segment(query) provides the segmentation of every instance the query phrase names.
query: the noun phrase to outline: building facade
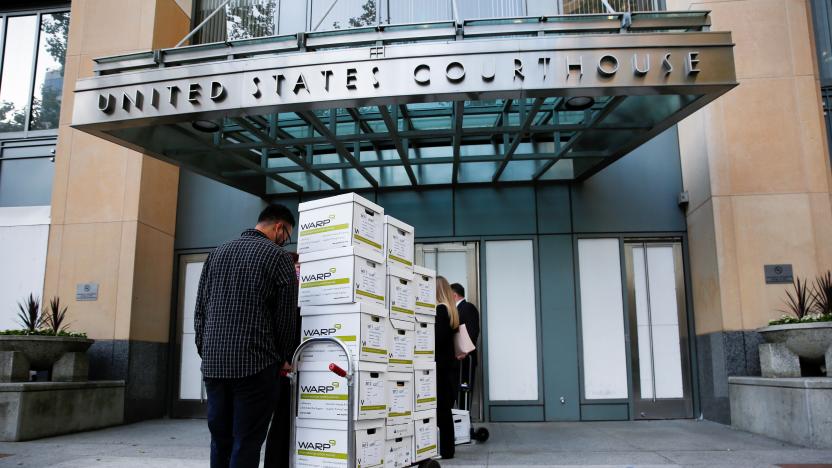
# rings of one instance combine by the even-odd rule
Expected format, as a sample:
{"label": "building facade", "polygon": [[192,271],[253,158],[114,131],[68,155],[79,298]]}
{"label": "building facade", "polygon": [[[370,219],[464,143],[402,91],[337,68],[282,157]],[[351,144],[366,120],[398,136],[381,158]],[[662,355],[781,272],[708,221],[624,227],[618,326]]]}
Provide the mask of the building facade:
{"label": "building facade", "polygon": [[[0,83],[2,155],[0,161],[0,250],[3,254],[1,328],[13,328],[15,303],[30,292],[68,302],[73,328],[97,340],[91,351],[91,377],[127,380],[127,419],[202,415],[205,407],[189,318],[195,284],[206,252],[248,227],[267,201],[289,205],[346,191],[356,191],[416,228],[418,261],[463,284],[483,315],[481,383],[475,408],[482,419],[493,421],[573,421],[703,417],[729,423],[727,376],[759,374],[756,328],[779,316],[786,284],[765,284],[764,264],[790,264],[801,278],[832,268],[832,181],[824,106],[829,13],[823,3],[799,0],[665,1],[609,1],[613,14],[601,2],[560,0],[427,1],[232,1],[226,9],[218,0],[76,0],[1,10],[5,38]],[[76,301],[76,290],[86,284],[98,289],[95,301]],[[208,19],[185,47],[174,47],[197,25]],[[32,69],[26,81],[5,70]]]}

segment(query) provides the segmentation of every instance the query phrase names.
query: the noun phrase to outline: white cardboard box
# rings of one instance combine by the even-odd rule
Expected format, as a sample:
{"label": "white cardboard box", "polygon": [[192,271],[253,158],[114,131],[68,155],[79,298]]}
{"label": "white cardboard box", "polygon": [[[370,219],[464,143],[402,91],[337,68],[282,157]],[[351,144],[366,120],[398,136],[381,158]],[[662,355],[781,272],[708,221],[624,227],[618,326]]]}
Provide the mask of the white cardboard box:
{"label": "white cardboard box", "polygon": [[413,227],[399,220],[388,215],[385,215],[384,220],[385,243],[386,251],[386,258],[388,267],[395,266],[401,268],[405,268],[412,272],[414,264],[414,243],[415,231]]}
{"label": "white cardboard box", "polygon": [[301,254],[355,245],[364,245],[384,257],[384,211],[382,207],[354,193],[350,193],[299,204],[299,223],[297,252]]}
{"label": "white cardboard box", "polygon": [[471,442],[471,428],[470,413],[466,410],[452,409],[452,418],[454,426],[454,431],[455,445],[466,444]]}
{"label": "white cardboard box", "polygon": [[386,269],[381,255],[363,247],[346,247],[337,249],[316,252],[300,255],[300,282],[299,307],[323,305],[330,305],[360,302],[375,304],[385,307]]}
{"label": "white cardboard box", "polygon": [[437,409],[437,384],[436,363],[427,361],[416,361],[414,364],[414,412]]}
{"label": "white cardboard box", "polygon": [[414,413],[414,440],[413,461],[414,463],[434,457],[438,455],[438,438],[436,422],[437,418],[437,414],[436,410],[429,410]]}
{"label": "white cardboard box", "polygon": [[414,275],[416,286],[416,301],[415,305],[417,313],[428,315],[436,315],[436,271],[418,265],[414,267]]}
{"label": "white cardboard box", "polygon": [[[347,421],[304,419],[296,419],[296,444],[294,453],[297,467],[314,468],[347,468],[348,456],[348,434]],[[382,465],[384,461],[385,439],[384,419],[355,421],[355,444],[356,466],[367,468]]]}
{"label": "white cardboard box", "polygon": [[409,372],[387,372],[387,403],[388,409],[386,421],[386,425],[395,425],[404,424],[412,421],[413,411],[413,373]]}
{"label": "white cardboard box", "polygon": [[413,436],[403,437],[385,440],[385,468],[402,468],[412,465],[413,440]]}
{"label": "white cardboard box", "polygon": [[390,468],[399,468],[408,466],[412,464],[413,436],[413,421],[406,422],[408,423],[386,427],[385,467]]}
{"label": "white cardboard box", "polygon": [[430,315],[416,314],[415,334],[414,361],[426,361],[435,362],[435,315]]}
{"label": "white cardboard box", "polygon": [[390,318],[411,322],[415,321],[416,297],[416,284],[414,280],[414,275],[409,271],[397,266],[394,266],[387,269],[387,305]]}
{"label": "white cardboard box", "polygon": [[397,320],[391,318],[388,322],[387,337],[388,335],[388,371],[393,372],[413,372],[415,341],[415,325],[413,322]]}
{"label": "white cardboard box", "polygon": [[[346,345],[354,360],[387,363],[388,358],[387,343],[387,326],[386,310],[380,306],[363,303],[329,306],[313,306],[301,308],[301,332],[302,340],[317,337],[334,337],[339,339]],[[308,361],[344,362],[345,358],[343,352],[336,344],[322,343],[307,346],[301,353],[301,360]]]}
{"label": "white cardboard box", "polygon": [[[348,390],[347,380],[331,372],[326,361],[310,361],[300,363],[298,377],[298,418],[347,420]],[[387,413],[386,398],[386,365],[378,363],[358,362],[354,374],[355,401],[352,415],[355,420],[385,418]]]}

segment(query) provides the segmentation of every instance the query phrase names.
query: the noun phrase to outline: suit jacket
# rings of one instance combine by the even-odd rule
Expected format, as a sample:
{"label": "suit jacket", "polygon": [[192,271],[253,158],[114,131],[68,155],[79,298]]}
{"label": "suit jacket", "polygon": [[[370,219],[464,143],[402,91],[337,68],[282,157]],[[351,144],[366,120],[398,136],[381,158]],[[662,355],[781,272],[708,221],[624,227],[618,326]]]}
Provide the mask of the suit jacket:
{"label": "suit jacket", "polygon": [[[461,324],[465,324],[471,340],[479,350],[478,340],[480,332],[480,321],[479,312],[475,306],[469,302],[463,299],[457,307]],[[476,358],[476,350],[472,354],[472,358]]]}

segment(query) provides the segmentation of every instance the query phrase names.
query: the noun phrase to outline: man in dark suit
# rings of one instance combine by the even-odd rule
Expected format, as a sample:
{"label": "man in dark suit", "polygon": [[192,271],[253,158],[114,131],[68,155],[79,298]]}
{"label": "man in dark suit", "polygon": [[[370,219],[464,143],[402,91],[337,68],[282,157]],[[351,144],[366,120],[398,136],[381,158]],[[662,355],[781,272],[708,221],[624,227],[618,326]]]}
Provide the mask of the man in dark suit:
{"label": "man in dark suit", "polygon": [[[451,286],[459,315],[460,323],[465,325],[471,340],[479,350],[478,340],[480,331],[480,321],[479,312],[476,307],[465,299],[465,289],[460,283],[453,283]],[[473,390],[475,377],[478,360],[478,354],[476,350],[469,354],[469,357],[461,361],[461,383],[467,383],[472,392]],[[470,400],[467,407],[470,411]],[[470,382],[466,382],[470,376]]]}

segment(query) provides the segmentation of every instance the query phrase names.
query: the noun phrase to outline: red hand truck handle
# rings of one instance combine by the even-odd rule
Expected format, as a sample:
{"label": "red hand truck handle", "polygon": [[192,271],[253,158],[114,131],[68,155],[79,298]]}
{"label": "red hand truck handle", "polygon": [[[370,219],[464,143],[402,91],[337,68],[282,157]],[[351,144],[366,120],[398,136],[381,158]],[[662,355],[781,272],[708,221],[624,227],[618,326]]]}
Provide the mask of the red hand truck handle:
{"label": "red hand truck handle", "polygon": [[344,370],[334,363],[330,363],[329,366],[329,370],[341,377],[346,377],[348,372]]}

